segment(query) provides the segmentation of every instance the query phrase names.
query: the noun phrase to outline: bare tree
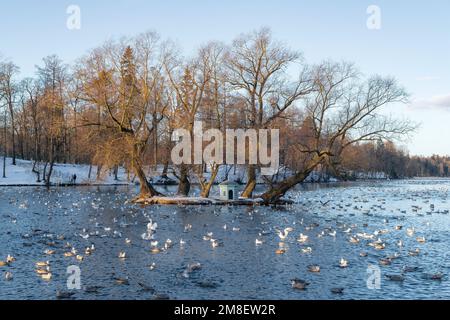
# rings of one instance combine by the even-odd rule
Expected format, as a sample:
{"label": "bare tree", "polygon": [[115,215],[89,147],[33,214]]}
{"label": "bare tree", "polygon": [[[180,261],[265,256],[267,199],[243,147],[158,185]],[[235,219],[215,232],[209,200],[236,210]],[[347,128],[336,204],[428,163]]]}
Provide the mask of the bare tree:
{"label": "bare tree", "polygon": [[[47,185],[50,187],[54,164],[61,155],[64,143],[65,125],[65,108],[66,106],[65,93],[67,77],[67,66],[55,55],[43,58],[43,66],[37,67],[38,71],[39,79],[43,92],[40,109],[47,113],[44,124],[46,129],[47,161],[44,171],[44,179]],[[49,166],[47,172],[47,164]]]}
{"label": "bare tree", "polygon": [[0,105],[3,109],[3,134],[3,157],[2,176],[4,178],[6,178],[6,168],[7,148],[7,109],[6,105]]}
{"label": "bare tree", "polygon": [[416,129],[416,125],[407,120],[398,120],[390,117],[381,112],[382,107],[395,103],[403,103],[407,101],[407,93],[398,85],[394,79],[375,76],[363,81],[359,79],[358,73],[351,64],[327,62],[318,66],[314,70],[314,93],[308,97],[305,107],[305,119],[311,133],[306,139],[302,139],[291,146],[299,158],[303,160],[303,165],[291,176],[279,183],[272,185],[269,190],[261,196],[267,203],[275,202],[289,190],[306,179],[318,166],[325,165],[337,172],[339,168],[340,158],[344,150],[350,146],[358,143],[386,139],[390,140],[406,136]]}
{"label": "bare tree", "polygon": [[32,131],[32,136],[33,140],[32,143],[34,152],[33,153],[33,157],[34,161],[32,170],[37,176],[37,182],[41,181],[40,177],[40,173],[37,167],[40,160],[41,162],[41,147],[42,127],[44,115],[39,108],[39,104],[42,92],[39,82],[37,80],[30,78],[26,78],[21,81],[21,99],[24,106],[23,112],[27,113],[25,118],[30,120],[27,124],[31,123]]}
{"label": "bare tree", "polygon": [[[227,124],[226,121],[226,116],[228,105],[227,99],[230,93],[230,89],[226,79],[224,64],[225,45],[217,42],[211,42],[200,48],[200,55],[209,66],[210,74],[209,81],[206,86],[202,103],[199,112],[199,119],[202,120],[204,131],[213,128],[225,133]],[[215,182],[222,164],[215,163],[205,163],[196,166],[195,171],[201,187],[201,196],[206,198],[210,196],[211,189]],[[204,174],[208,172],[208,168],[210,174],[208,180]],[[223,150],[216,150],[216,152],[223,152]]]}
{"label": "bare tree", "polygon": [[16,130],[15,111],[18,88],[15,78],[19,71],[19,69],[14,63],[10,62],[0,62],[0,96],[3,100],[8,109],[11,123],[11,135],[12,139],[11,143],[12,147],[12,164],[16,166]]}
{"label": "bare tree", "polygon": [[[136,42],[132,38],[131,44],[121,43],[109,43],[95,50],[80,63],[77,69],[77,76],[82,84],[82,98],[89,107],[97,109],[99,115],[97,120],[83,118],[81,126],[100,127],[105,133],[105,141],[102,145],[100,155],[108,154],[116,157],[101,157],[103,161],[110,161],[108,165],[117,165],[124,162],[129,164],[141,184],[140,198],[146,198],[160,195],[149,182],[145,174],[142,163],[149,140],[155,127],[151,125],[155,120],[148,117],[152,110],[152,103],[158,103],[158,113],[162,114],[166,105],[165,101],[154,102],[152,93],[156,90],[165,90],[159,79],[151,70],[159,70],[162,66],[157,58],[158,39],[156,34],[147,34],[145,41],[140,38],[138,42],[141,54],[135,54]],[[156,121],[160,121],[163,117],[158,116]],[[143,47],[147,50],[144,54]]]}
{"label": "bare tree", "polygon": [[[258,31],[238,37],[233,43],[227,54],[228,81],[246,101],[245,115],[248,128],[259,129],[268,128],[275,119],[279,117],[298,100],[311,91],[311,83],[306,69],[301,70],[298,80],[293,83],[288,80],[287,71],[291,64],[300,62],[301,57],[300,53],[289,49],[283,44],[273,40],[270,29],[264,28]],[[242,196],[247,198],[252,196],[256,183],[256,165],[248,165],[247,184]]]}
{"label": "bare tree", "polygon": [[[172,115],[175,117],[176,129],[184,129],[188,131],[193,138],[194,123],[203,103],[207,87],[211,79],[211,58],[210,51],[205,49],[201,49],[196,57],[184,65],[177,56],[166,54],[164,61],[164,66],[175,95],[174,99],[175,103]],[[190,190],[189,171],[189,167],[186,163],[179,166],[179,173],[178,178],[180,181],[178,189],[178,194],[187,196]]]}

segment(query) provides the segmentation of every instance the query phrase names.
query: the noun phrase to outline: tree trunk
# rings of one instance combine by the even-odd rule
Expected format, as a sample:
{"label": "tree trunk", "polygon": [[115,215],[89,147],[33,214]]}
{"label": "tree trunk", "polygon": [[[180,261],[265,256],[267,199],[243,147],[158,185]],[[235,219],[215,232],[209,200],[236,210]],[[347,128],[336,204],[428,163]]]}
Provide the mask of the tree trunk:
{"label": "tree trunk", "polygon": [[118,177],[118,169],[119,169],[117,165],[113,167],[115,168],[113,170],[114,176],[114,181],[118,181],[119,180]]}
{"label": "tree trunk", "polygon": [[167,178],[169,164],[167,160],[164,164],[164,169],[163,167],[162,175],[160,175],[164,178]]}
{"label": "tree trunk", "polygon": [[99,180],[101,176],[102,166],[100,163],[99,165],[97,165],[96,181],[97,180]]}
{"label": "tree trunk", "polygon": [[153,115],[153,121],[152,119],[153,125],[153,158],[154,170],[157,171],[158,161],[158,121],[156,121],[156,115]]}
{"label": "tree trunk", "polygon": [[42,176],[45,183],[46,180],[46,175],[48,162],[46,162],[43,169],[43,174]]}
{"label": "tree trunk", "polygon": [[20,153],[21,159],[26,159],[25,152],[25,147],[24,138],[22,134],[21,133],[18,137],[18,141]]}
{"label": "tree trunk", "polygon": [[247,172],[248,180],[245,188],[241,196],[244,198],[250,198],[253,196],[253,192],[256,186],[256,170],[255,165],[249,165],[248,168]]}
{"label": "tree trunk", "polygon": [[205,184],[202,186],[201,197],[206,198],[208,198],[210,194],[211,189],[216,179],[217,175],[219,171],[220,166],[218,165],[217,165],[212,169],[211,176],[209,182]]}
{"label": "tree trunk", "polygon": [[52,158],[50,163],[50,167],[49,168],[47,177],[45,179],[47,189],[49,186],[50,188],[51,180],[51,176],[53,172],[54,162],[54,158]]}
{"label": "tree trunk", "polygon": [[262,195],[260,196],[266,204],[274,203],[284,196],[289,190],[298,184],[302,182],[308,177],[309,173],[307,172],[301,172],[296,175],[289,178],[278,184]]}
{"label": "tree trunk", "polygon": [[307,167],[302,171],[293,176],[290,177],[281,182],[282,183],[277,184],[268,191],[261,195],[260,198],[262,198],[266,204],[270,204],[276,202],[285,195],[287,191],[294,187],[298,184],[304,181],[317,166],[321,163],[325,156],[317,156],[312,159]]}
{"label": "tree trunk", "polygon": [[34,139],[34,143],[35,153],[34,152],[35,159],[33,160],[37,161],[40,161],[40,150],[38,134],[37,124],[34,124],[34,135],[35,135]]}
{"label": "tree trunk", "polygon": [[6,178],[6,166],[7,148],[7,138],[6,121],[6,112],[5,110],[4,119],[4,131],[3,129],[4,137],[4,148],[3,153],[4,151],[3,158],[3,178]]}
{"label": "tree trunk", "polygon": [[13,103],[9,103],[10,114],[12,131],[12,165],[16,165],[16,157],[15,140],[15,123],[14,110],[12,104]]}
{"label": "tree trunk", "polygon": [[3,159],[3,178],[6,178],[6,150],[5,148]]}
{"label": "tree trunk", "polygon": [[40,174],[39,170],[36,170],[37,160],[35,160],[33,164],[32,172],[36,174],[37,175],[37,179],[36,182],[39,183],[41,182],[40,178]]}
{"label": "tree trunk", "polygon": [[151,184],[148,181],[146,177],[143,169],[140,163],[139,159],[136,158],[138,157],[133,157],[131,164],[133,170],[140,183],[140,193],[139,198],[143,199],[144,198],[150,198],[156,196],[161,196],[161,194],[155,190]]}
{"label": "tree trunk", "polygon": [[181,196],[188,196],[190,191],[190,182],[188,178],[188,170],[187,168],[183,163],[180,167],[180,175],[178,189],[177,194]]}

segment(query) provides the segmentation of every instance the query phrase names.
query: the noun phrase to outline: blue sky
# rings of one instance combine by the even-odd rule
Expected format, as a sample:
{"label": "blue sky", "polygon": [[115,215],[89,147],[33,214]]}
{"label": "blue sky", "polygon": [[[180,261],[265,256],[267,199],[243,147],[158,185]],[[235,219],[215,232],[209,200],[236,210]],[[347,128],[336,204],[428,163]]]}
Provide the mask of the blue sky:
{"label": "blue sky", "polygon": [[[196,0],[189,1],[175,0],[166,1],[148,0],[74,0],[70,1],[54,0],[17,0],[0,3],[0,53],[20,66],[23,76],[33,75],[35,66],[45,55],[56,54],[69,63],[109,38],[135,34],[148,30],[155,30],[163,36],[177,41],[187,55],[205,42],[211,40],[231,41],[237,34],[266,26],[270,27],[277,38],[282,40],[294,49],[302,51],[308,62],[319,62],[325,59],[354,61],[364,74],[376,73],[395,76],[411,94],[411,104],[407,106],[393,106],[391,111],[401,117],[407,117],[421,123],[421,128],[406,145],[411,154],[450,154],[450,66],[450,23],[448,17],[450,2],[446,0],[414,1],[344,0],[340,1],[324,0],[313,1],[289,0],[274,1]],[[66,28],[67,8],[71,4],[81,7],[81,30],[71,31]],[[378,5],[381,10],[381,30],[369,30],[365,24],[369,16],[366,12],[368,5]]]}

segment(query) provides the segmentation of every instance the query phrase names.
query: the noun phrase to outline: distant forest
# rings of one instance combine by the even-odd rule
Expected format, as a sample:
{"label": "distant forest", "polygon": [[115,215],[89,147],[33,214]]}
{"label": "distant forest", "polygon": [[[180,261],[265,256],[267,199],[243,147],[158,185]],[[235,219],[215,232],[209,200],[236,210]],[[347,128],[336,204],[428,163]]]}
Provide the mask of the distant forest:
{"label": "distant forest", "polygon": [[393,179],[417,177],[449,177],[450,156],[444,156],[434,155],[430,157],[413,156],[409,155],[406,151],[398,147],[392,142],[380,142],[376,143],[368,143],[354,146],[348,149],[343,157],[343,166],[346,170],[356,172],[383,172]]}

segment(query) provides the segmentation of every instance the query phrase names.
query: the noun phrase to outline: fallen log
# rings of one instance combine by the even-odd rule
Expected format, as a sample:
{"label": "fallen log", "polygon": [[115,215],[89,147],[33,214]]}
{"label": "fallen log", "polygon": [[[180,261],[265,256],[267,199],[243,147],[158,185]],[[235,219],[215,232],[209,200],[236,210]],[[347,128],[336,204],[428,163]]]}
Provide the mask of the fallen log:
{"label": "fallen log", "polygon": [[[135,203],[145,205],[194,205],[206,205],[239,206],[250,206],[267,205],[262,198],[249,199],[227,200],[216,199],[214,198],[188,197],[152,197],[150,198],[138,198],[134,200]],[[291,200],[281,199],[274,203],[268,205],[286,205],[294,203]]]}

